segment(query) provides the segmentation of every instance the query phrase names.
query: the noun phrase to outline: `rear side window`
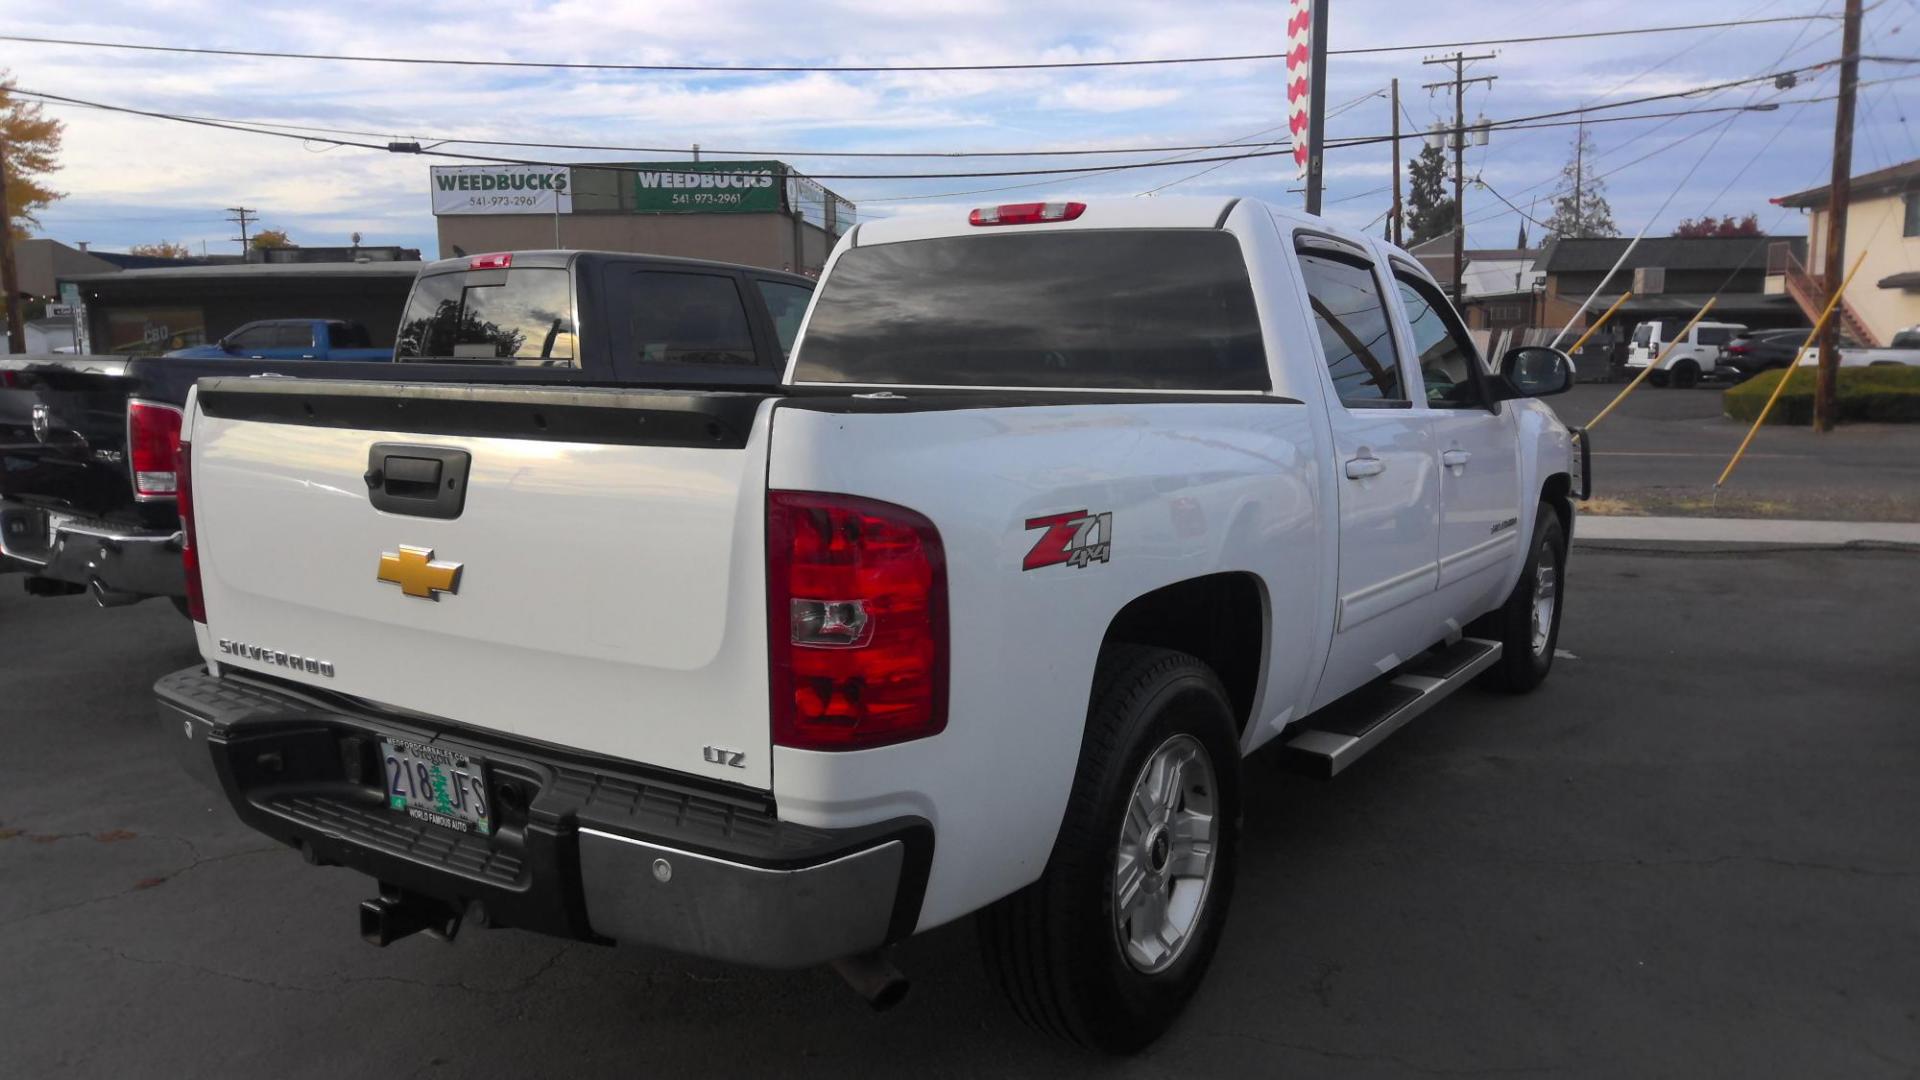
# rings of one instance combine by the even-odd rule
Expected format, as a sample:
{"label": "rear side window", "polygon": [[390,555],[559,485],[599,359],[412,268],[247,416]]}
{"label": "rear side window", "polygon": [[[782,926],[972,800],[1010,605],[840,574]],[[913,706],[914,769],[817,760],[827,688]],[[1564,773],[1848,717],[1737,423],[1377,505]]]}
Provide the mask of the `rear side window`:
{"label": "rear side window", "polygon": [[825,280],[796,363],[795,381],[864,384],[1243,391],[1265,391],[1271,384],[1248,273],[1236,239],[1224,232],[1196,230],[1092,230],[967,235],[853,248],[842,254]]}
{"label": "rear side window", "polygon": [[396,360],[464,361],[527,366],[574,367],[574,334],[569,273],[566,269],[533,267],[520,269],[464,271],[420,277],[415,285],[396,340]]}
{"label": "rear side window", "polygon": [[1302,250],[1299,259],[1326,366],[1340,401],[1350,408],[1406,407],[1411,404],[1402,387],[1399,364],[1391,325],[1373,269],[1364,262]]}
{"label": "rear side window", "polygon": [[629,337],[634,359],[644,363],[703,365],[753,365],[756,360],[747,314],[735,278],[721,275],[649,271],[632,274],[633,297],[629,313]]}
{"label": "rear side window", "polygon": [[790,283],[760,280],[757,285],[775,328],[783,357],[790,353],[812,294],[811,289]]}
{"label": "rear side window", "polygon": [[1734,332],[1731,328],[1717,327],[1704,327],[1696,330],[1696,344],[1716,346],[1727,343],[1734,336]]}

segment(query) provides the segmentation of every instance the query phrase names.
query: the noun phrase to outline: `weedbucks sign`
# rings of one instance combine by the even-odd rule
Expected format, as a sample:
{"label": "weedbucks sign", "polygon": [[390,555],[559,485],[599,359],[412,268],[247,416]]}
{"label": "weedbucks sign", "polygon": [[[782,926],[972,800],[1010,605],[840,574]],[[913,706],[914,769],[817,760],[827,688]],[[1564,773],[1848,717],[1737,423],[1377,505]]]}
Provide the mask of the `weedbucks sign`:
{"label": "weedbucks sign", "polygon": [[431,172],[433,211],[435,215],[466,214],[539,214],[572,213],[570,170],[564,166],[526,165],[485,165],[472,166],[432,167]]}
{"label": "weedbucks sign", "polygon": [[639,169],[634,175],[634,211],[643,213],[704,212],[771,212],[781,210],[783,165],[772,161],[733,161],[729,162],[676,162],[644,163],[633,167]]}

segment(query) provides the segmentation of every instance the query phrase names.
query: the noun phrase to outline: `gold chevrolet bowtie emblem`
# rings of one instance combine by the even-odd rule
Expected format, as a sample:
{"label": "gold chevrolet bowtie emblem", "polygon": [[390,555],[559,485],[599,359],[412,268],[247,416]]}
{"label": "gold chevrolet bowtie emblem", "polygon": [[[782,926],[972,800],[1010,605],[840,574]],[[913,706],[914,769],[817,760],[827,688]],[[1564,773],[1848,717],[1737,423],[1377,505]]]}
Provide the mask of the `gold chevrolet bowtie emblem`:
{"label": "gold chevrolet bowtie emblem", "polygon": [[397,553],[382,553],[377,577],[379,581],[398,585],[407,596],[438,601],[440,593],[457,594],[463,564],[433,561],[433,549],[401,545]]}

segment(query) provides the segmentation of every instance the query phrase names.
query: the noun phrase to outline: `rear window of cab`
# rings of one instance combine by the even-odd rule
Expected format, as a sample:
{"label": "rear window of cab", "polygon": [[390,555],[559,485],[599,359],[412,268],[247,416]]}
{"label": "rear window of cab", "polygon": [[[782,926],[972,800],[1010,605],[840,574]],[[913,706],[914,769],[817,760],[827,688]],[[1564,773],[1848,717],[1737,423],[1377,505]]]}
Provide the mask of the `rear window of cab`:
{"label": "rear window of cab", "polygon": [[1036,388],[1267,391],[1271,382],[1247,268],[1236,238],[1220,230],[1066,230],[957,236],[856,247],[843,252],[826,277],[799,348],[793,381],[804,383]]}

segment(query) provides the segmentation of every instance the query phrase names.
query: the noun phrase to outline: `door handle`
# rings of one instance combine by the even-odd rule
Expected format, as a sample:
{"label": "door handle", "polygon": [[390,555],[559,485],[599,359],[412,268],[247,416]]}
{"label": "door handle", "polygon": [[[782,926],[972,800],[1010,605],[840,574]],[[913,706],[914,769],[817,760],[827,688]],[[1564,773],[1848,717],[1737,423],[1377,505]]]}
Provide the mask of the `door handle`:
{"label": "door handle", "polygon": [[1385,471],[1386,463],[1378,458],[1368,455],[1364,455],[1345,461],[1345,475],[1350,479],[1362,479],[1379,475]]}
{"label": "door handle", "polygon": [[1463,467],[1470,461],[1471,455],[1468,451],[1457,449],[1450,449],[1442,453],[1443,465],[1449,467]]}

